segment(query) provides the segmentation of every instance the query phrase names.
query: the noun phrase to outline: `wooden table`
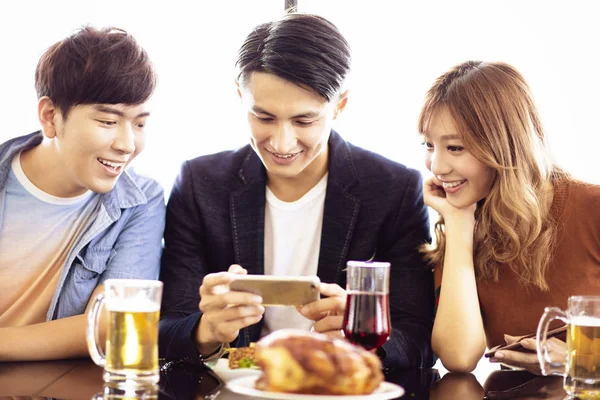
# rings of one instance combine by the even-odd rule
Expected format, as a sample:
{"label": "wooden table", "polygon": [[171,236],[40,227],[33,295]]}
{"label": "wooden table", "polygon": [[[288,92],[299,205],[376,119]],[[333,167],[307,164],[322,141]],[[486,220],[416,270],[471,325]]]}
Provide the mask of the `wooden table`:
{"label": "wooden table", "polygon": [[[385,371],[387,380],[399,384],[405,388],[407,393],[403,398],[409,400],[428,399],[468,400],[493,399],[563,399],[566,395],[562,389],[562,377],[536,377],[523,371],[495,371],[489,368],[485,359],[473,374],[462,374],[448,373],[442,368]],[[96,394],[102,399],[102,394],[113,389],[104,386],[102,379],[102,370],[89,360],[67,360],[65,361],[9,363],[0,363],[0,399],[20,396],[62,399],[80,399],[91,400]],[[136,396],[126,396],[130,398],[189,399],[245,400],[249,398],[230,392],[209,372],[201,368],[184,365],[179,365],[162,374],[159,387],[141,392]],[[114,396],[114,392],[112,398],[116,399],[125,397]]]}

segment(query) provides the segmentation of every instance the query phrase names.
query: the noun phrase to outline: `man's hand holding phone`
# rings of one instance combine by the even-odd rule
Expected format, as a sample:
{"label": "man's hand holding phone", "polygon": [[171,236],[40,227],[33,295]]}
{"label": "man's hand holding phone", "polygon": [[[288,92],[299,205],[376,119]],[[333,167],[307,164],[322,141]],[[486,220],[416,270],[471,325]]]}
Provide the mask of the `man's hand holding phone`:
{"label": "man's hand holding phone", "polygon": [[247,271],[239,265],[230,265],[229,271],[210,274],[205,276],[199,290],[201,300],[198,307],[203,314],[200,321],[196,336],[196,344],[200,353],[205,356],[211,354],[222,344],[234,341],[238,336],[241,329],[259,322],[262,318],[265,310],[262,305],[262,297],[251,293],[230,290],[229,285],[234,279],[236,275],[246,275]]}
{"label": "man's hand holding phone", "polygon": [[345,338],[342,331],[343,325],[343,321],[346,303],[346,291],[337,284],[333,284],[321,283],[319,286],[320,294],[326,297],[310,303],[297,309],[305,317],[316,322],[313,327],[315,332],[323,333],[333,338]]}

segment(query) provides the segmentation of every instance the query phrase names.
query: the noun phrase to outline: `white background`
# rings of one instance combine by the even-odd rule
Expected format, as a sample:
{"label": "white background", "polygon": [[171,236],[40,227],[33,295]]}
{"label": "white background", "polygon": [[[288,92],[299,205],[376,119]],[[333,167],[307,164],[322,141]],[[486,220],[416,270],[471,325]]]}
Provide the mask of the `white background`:
{"label": "white background", "polygon": [[[353,48],[354,64],[349,105],[334,126],[347,140],[423,171],[422,152],[416,130],[416,120],[425,93],[436,77],[455,64],[470,59],[507,61],[517,67],[529,81],[540,109],[555,161],[579,178],[600,184],[600,163],[597,158],[600,130],[596,117],[600,108],[599,60],[600,30],[594,1],[561,1],[535,0],[503,1],[391,1],[299,0],[299,10],[321,14],[333,21],[347,38]],[[87,23],[100,27],[111,24],[131,32],[151,55],[159,74],[159,85],[151,103],[153,114],[148,124],[149,140],[146,150],[135,162],[136,169],[159,180],[168,192],[183,160],[246,144],[248,138],[244,117],[234,86],[234,66],[238,47],[254,25],[281,16],[284,0],[173,1],[105,0],[100,2],[66,1],[45,2],[21,0],[0,6],[0,142],[38,129],[33,75],[38,59],[47,47]]]}

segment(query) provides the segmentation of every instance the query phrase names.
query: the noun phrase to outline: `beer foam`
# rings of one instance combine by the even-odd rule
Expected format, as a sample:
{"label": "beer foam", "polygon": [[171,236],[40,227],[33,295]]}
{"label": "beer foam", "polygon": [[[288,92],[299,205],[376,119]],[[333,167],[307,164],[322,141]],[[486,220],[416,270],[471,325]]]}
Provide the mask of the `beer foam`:
{"label": "beer foam", "polygon": [[576,316],[571,318],[571,324],[573,325],[589,327],[600,327],[600,318],[587,316]]}
{"label": "beer foam", "polygon": [[160,304],[159,304],[148,299],[134,299],[122,300],[124,299],[116,299],[110,300],[106,302],[106,308],[108,311],[125,312],[155,312],[160,310]]}

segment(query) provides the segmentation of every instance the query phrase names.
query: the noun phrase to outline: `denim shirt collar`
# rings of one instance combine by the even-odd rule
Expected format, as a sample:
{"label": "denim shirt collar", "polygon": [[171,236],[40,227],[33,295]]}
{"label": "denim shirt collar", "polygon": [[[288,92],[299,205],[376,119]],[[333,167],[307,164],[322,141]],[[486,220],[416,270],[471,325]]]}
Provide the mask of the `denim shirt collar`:
{"label": "denim shirt collar", "polygon": [[[124,171],[117,181],[113,189],[109,192],[102,195],[102,202],[111,220],[115,220],[119,218],[122,209],[127,209],[142,204],[146,204],[148,200],[141,188],[137,185],[128,171]],[[0,146],[0,190],[4,190],[11,167],[13,157],[21,151],[32,148],[40,144],[44,138],[40,130],[31,134],[11,139]],[[1,201],[3,196],[0,196]]]}

